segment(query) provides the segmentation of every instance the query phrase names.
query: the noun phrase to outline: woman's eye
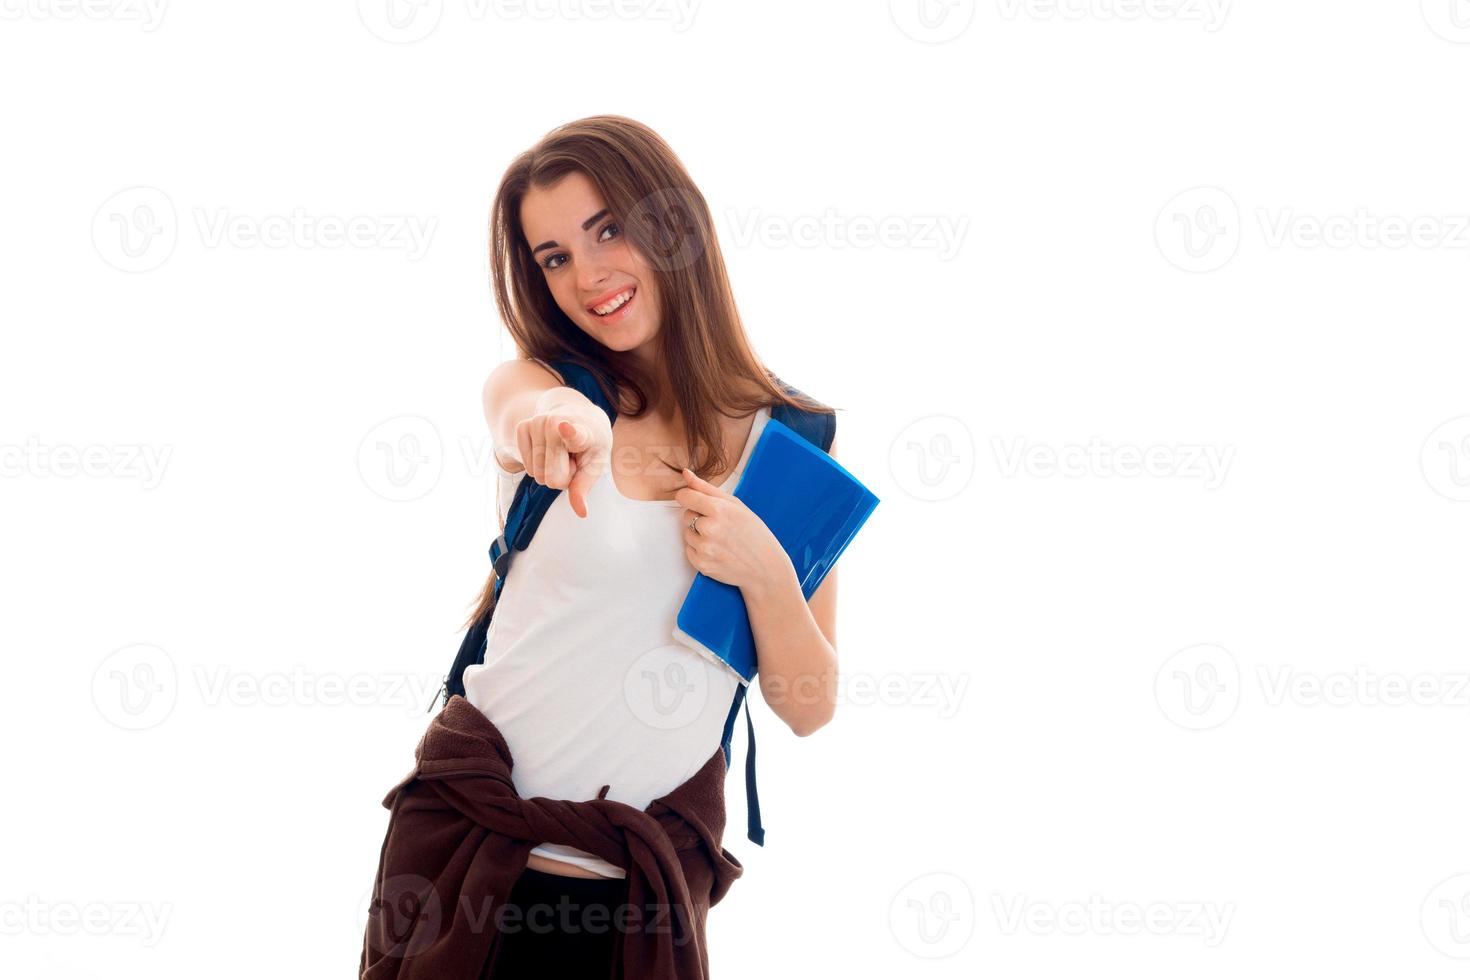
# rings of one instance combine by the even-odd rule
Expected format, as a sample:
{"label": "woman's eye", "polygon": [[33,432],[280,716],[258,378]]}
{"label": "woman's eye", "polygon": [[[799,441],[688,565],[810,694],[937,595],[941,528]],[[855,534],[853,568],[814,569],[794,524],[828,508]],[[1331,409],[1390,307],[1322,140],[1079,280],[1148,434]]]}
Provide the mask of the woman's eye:
{"label": "woman's eye", "polygon": [[[555,253],[541,262],[543,269],[552,270],[560,267],[568,257],[564,253]],[[621,229],[615,222],[611,222],[602,228],[599,234],[599,242],[608,240],[607,233],[612,230],[616,233],[611,237],[620,237]]]}

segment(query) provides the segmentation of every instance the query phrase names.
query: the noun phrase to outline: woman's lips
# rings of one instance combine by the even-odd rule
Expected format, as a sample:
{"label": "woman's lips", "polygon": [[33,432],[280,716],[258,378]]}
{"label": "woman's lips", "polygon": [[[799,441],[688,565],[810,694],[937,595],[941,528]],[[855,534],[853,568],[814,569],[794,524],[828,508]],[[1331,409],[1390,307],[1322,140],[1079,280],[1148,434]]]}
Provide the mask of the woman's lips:
{"label": "woman's lips", "polygon": [[[627,287],[617,291],[606,298],[590,305],[588,309],[589,314],[601,322],[615,322],[625,317],[628,311],[636,301],[637,287]],[[592,307],[603,305],[625,292],[631,293],[628,299],[618,308],[612,312],[605,315],[597,313]]]}

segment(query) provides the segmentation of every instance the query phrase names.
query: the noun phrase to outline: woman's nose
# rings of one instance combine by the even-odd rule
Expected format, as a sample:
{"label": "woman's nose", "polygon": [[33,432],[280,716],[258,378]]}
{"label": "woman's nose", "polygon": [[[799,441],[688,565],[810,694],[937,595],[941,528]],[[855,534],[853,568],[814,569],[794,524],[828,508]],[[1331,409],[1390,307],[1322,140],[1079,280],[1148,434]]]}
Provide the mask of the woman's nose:
{"label": "woman's nose", "polygon": [[585,291],[589,291],[598,287],[608,280],[609,270],[605,262],[594,259],[584,258],[578,265],[578,283],[580,288]]}

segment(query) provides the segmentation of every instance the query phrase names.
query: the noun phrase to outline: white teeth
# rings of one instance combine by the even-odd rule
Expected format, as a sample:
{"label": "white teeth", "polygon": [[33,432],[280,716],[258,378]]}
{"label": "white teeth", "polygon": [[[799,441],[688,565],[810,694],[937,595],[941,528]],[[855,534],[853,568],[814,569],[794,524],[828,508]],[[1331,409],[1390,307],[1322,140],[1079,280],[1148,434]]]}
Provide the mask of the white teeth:
{"label": "white teeth", "polygon": [[627,302],[632,297],[632,290],[626,290],[607,303],[593,308],[593,312],[599,315],[607,315],[615,311]]}

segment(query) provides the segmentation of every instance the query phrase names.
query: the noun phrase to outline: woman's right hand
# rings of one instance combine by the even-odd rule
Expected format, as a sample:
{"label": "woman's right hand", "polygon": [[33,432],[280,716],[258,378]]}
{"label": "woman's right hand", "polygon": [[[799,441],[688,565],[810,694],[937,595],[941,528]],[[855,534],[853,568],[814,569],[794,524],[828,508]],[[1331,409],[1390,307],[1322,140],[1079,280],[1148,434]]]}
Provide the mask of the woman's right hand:
{"label": "woman's right hand", "polygon": [[612,427],[607,415],[584,396],[572,389],[555,389],[563,395],[547,404],[538,404],[536,413],[516,425],[517,446],[528,476],[544,486],[566,490],[573,510],[580,517],[587,517],[586,495],[607,466],[612,451]]}

